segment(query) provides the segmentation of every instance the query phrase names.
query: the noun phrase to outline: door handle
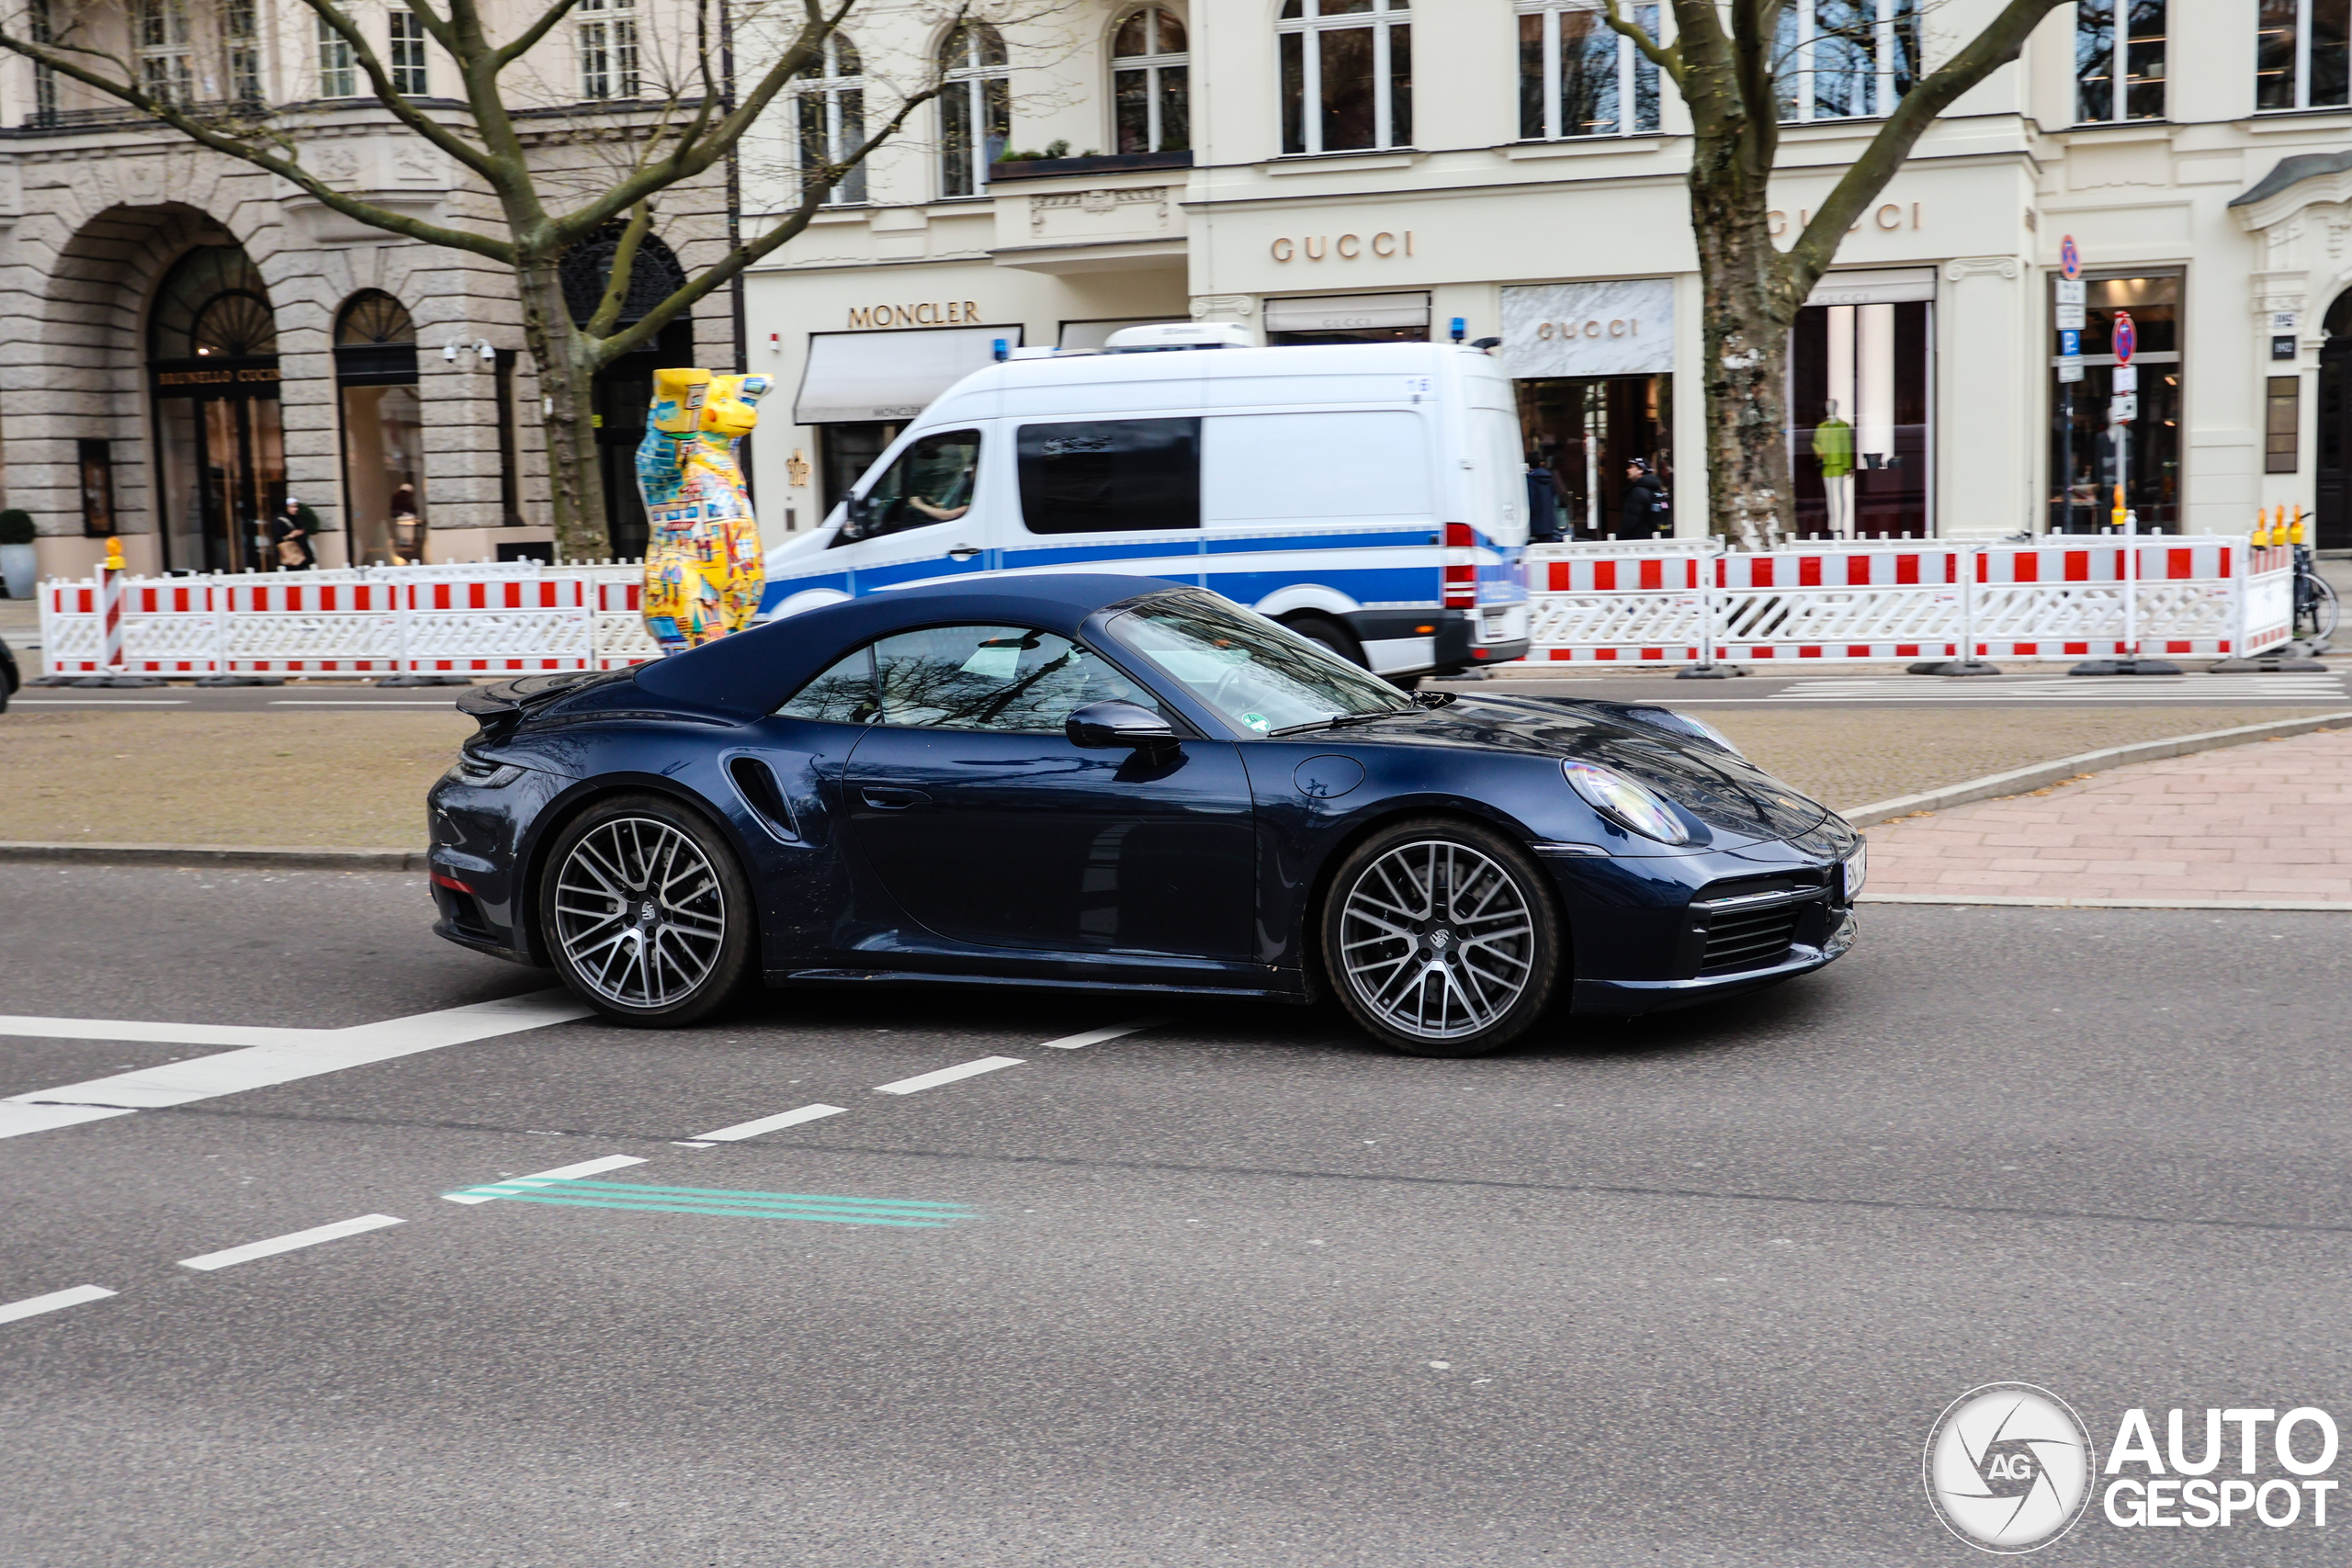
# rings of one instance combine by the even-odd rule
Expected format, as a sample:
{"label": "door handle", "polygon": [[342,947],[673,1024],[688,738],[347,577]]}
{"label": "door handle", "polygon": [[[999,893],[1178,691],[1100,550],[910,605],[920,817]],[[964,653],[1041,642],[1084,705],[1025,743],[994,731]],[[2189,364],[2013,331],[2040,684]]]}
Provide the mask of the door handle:
{"label": "door handle", "polygon": [[978,547],[963,545],[958,545],[948,549],[946,553],[949,558],[959,561],[972,558],[981,553]]}
{"label": "door handle", "polygon": [[930,802],[930,796],[922,790],[907,787],[863,786],[862,796],[867,806],[882,809],[903,809]]}

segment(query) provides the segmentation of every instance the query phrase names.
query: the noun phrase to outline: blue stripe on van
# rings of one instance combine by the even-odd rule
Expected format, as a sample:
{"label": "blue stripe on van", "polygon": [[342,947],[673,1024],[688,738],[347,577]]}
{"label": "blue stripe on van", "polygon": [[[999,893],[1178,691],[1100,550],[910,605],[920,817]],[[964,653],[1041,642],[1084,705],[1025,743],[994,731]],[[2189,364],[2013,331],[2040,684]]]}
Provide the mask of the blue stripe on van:
{"label": "blue stripe on van", "polygon": [[1189,534],[1166,540],[1084,546],[1042,547],[998,551],[1005,570],[1072,562],[1194,556],[1202,549],[1197,536]]}
{"label": "blue stripe on van", "polygon": [[1353,534],[1205,536],[1205,553],[1216,554],[1401,547],[1406,546],[1425,547],[1436,542],[1432,529],[1428,526]]}

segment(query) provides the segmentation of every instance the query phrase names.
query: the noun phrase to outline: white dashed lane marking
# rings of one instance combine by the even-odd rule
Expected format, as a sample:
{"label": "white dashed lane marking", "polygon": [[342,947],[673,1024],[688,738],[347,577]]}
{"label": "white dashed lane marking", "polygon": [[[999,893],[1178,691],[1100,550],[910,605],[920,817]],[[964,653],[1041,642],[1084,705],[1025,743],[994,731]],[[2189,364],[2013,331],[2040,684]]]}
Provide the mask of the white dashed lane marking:
{"label": "white dashed lane marking", "polygon": [[818,1103],[766,1117],[698,1134],[698,1142],[733,1142],[745,1140],[768,1133],[847,1112],[847,1108]]}
{"label": "white dashed lane marking", "polygon": [[998,1056],[989,1056],[876,1087],[875,1092],[901,1095],[917,1092],[1023,1063],[1024,1059]]}
{"label": "white dashed lane marking", "polygon": [[108,1289],[94,1286],[79,1286],[0,1305],[0,1324],[17,1321],[68,1307],[115,1296],[117,1292]]}
{"label": "white dashed lane marking", "polygon": [[198,1270],[210,1271],[405,1223],[401,1218],[381,1214],[370,1214],[181,1260],[181,1266]]}
{"label": "white dashed lane marking", "polygon": [[1068,1050],[1091,1046],[1159,1026],[1169,1021],[1163,1016],[1148,1016],[1123,1023],[1104,1027],[1043,1043],[1038,1048]]}
{"label": "white dashed lane marking", "polygon": [[445,1201],[463,1204],[477,1204],[493,1201],[503,1193],[488,1189],[492,1186],[504,1188],[526,1185],[545,1185],[594,1175],[615,1169],[648,1163],[643,1157],[614,1155],[516,1178],[503,1179],[499,1182],[466,1191],[444,1194]]}

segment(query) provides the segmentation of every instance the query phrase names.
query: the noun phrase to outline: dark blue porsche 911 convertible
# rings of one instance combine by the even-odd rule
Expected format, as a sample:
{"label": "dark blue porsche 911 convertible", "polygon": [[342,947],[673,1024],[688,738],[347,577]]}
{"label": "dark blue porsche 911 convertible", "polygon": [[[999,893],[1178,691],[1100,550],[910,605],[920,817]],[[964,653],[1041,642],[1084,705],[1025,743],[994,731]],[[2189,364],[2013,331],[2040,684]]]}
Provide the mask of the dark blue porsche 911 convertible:
{"label": "dark blue porsche 911 convertible", "polygon": [[1330,990],[1373,1035],[1405,1052],[1460,1057],[1500,1048],[1550,1010],[1639,1013],[1747,991],[1828,964],[1852,942],[1862,842],[1844,820],[1749,764],[1708,727],[1659,707],[1500,695],[1405,693],[1278,625],[1194,587],[1131,576],[1014,575],[879,594],[814,610],[628,671],[524,677],[458,699],[481,728],[429,796],[438,932],[473,949],[557,969],[588,1004],[617,1021],[673,1026],[703,1017],[748,985],[887,980],[1225,994],[1306,1001]]}

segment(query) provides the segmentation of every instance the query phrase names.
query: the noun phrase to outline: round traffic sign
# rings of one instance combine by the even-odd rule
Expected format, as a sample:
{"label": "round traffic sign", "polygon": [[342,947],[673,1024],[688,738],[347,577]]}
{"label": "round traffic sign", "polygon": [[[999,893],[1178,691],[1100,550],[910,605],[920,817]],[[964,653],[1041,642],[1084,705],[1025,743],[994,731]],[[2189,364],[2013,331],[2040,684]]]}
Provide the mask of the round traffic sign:
{"label": "round traffic sign", "polygon": [[2114,316],[2112,337],[2114,350],[2119,365],[2129,365],[2136,349],[2136,328],[2128,311],[2119,310]]}
{"label": "round traffic sign", "polygon": [[2070,281],[2080,278],[2082,268],[2080,253],[2073,235],[2063,236],[2060,256],[2060,275]]}

